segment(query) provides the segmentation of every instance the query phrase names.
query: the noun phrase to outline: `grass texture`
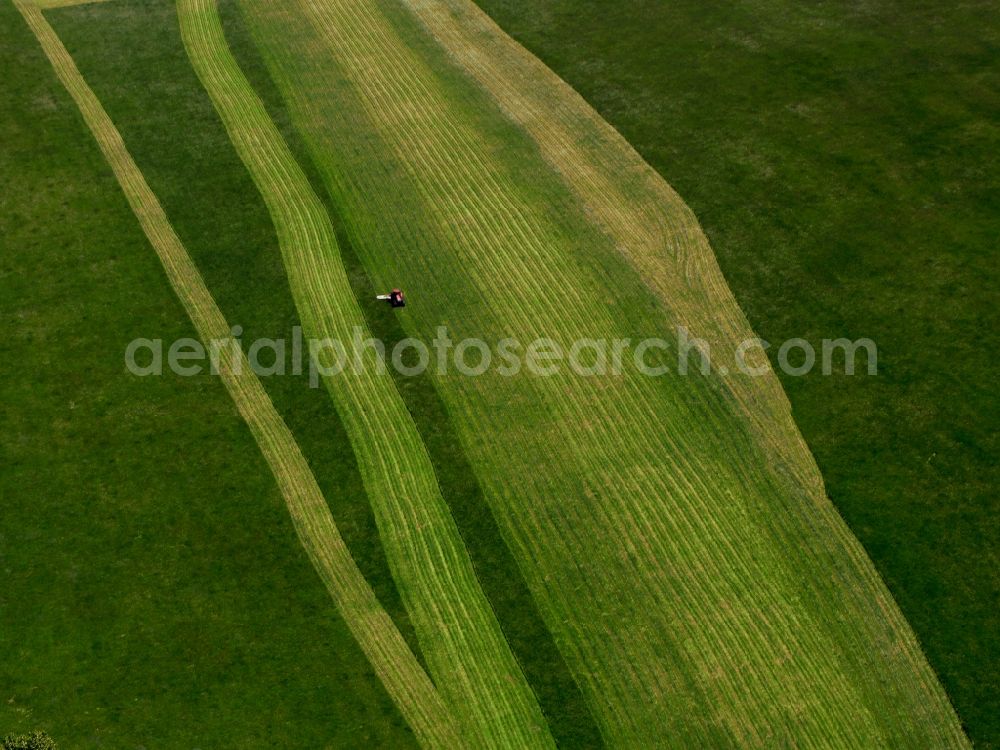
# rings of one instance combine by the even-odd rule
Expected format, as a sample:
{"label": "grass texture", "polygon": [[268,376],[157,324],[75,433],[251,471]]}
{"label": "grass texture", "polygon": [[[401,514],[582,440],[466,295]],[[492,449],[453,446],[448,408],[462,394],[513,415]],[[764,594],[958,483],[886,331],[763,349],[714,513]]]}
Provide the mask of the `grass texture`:
{"label": "grass texture", "polygon": [[1000,282],[994,253],[1000,220],[1000,8],[988,0],[946,6],[933,0],[809,3],[769,0],[735,3],[574,0],[479,0],[480,7],[588,100],[683,197],[704,226],[730,286],[758,334],[776,346],[789,338],[871,337],[879,346],[879,376],[781,376],[800,428],[821,470],[830,497],[866,550],[913,628],[976,747],[1000,747],[1000,685],[994,665],[1000,660],[1000,529],[995,522],[998,513],[1000,392],[992,386],[1000,337]]}
{"label": "grass texture", "polygon": [[[441,377],[435,381],[508,543],[608,743],[964,744],[951,709],[914,639],[861,549],[795,461],[806,466],[800,439],[766,438],[735,387],[716,376],[652,380],[630,373],[621,378]],[[687,230],[664,235],[681,246],[659,248],[660,258],[682,258],[673,277],[679,304],[703,317],[687,318],[673,309],[621,254],[612,236],[628,222],[585,211],[589,190],[545,162],[546,147],[554,155],[558,131],[547,145],[504,115],[496,96],[461,64],[468,58],[395,3],[241,4],[342,216],[347,233],[375,281],[405,286],[414,298],[403,324],[410,332],[428,339],[444,320],[455,338],[552,337],[568,348],[570,341],[669,332],[674,322],[700,323],[693,332],[709,336],[708,305],[721,311],[723,332],[746,326],[714,282],[710,258],[688,219]],[[611,155],[589,155],[592,174],[610,161],[634,166],[623,192],[651,206],[669,193],[647,197],[651,174],[609,138],[576,139]],[[557,105],[580,107],[550,77],[542,94]],[[677,202],[664,206],[667,227],[685,227]],[[419,4],[424,11],[460,17],[454,6]]]}
{"label": "grass texture", "polygon": [[172,285],[205,345],[216,340],[225,344],[220,349],[219,372],[242,417],[246,420],[282,491],[304,547],[379,676],[422,742],[430,746],[453,746],[458,740],[457,728],[427,676],[358,569],[337,530],[324,499],[290,431],[278,415],[241,349],[235,346],[230,329],[148,185],[124,146],[122,139],[49,24],[35,6],[18,0],[18,9],[38,39],[59,78],[73,98],[117,178],[139,222],[163,264]]}
{"label": "grass texture", "polygon": [[[0,705],[0,733],[45,728],[64,747],[216,747],[414,745],[413,736],[357,645],[296,538],[291,518],[268,466],[218,377],[134,377],[121,358],[129,340],[146,335],[170,341],[196,334],[90,131],[13,3],[0,7],[0,65],[8,72],[0,118],[0,169],[5,187],[0,213],[0,315],[9,333],[3,340],[0,389],[6,428],[0,440],[0,571],[0,680],[7,693]],[[188,64],[176,29],[145,6],[141,18],[115,3],[48,14],[49,21],[74,20],[70,43],[65,22],[55,26],[120,129],[121,97],[145,112],[138,140],[132,127],[121,132],[164,206],[227,314],[254,335],[287,335],[288,325],[260,326],[262,321],[279,320],[284,273],[269,218],[232,149],[203,148],[215,136],[197,112],[216,116]],[[399,615],[370,552],[380,550],[375,529],[353,506],[368,507],[355,470],[337,457],[339,435],[329,396],[286,378],[266,382],[294,429],[350,546],[379,595]],[[226,177],[226,153],[250,189],[236,204],[242,233],[232,235],[225,201],[203,199],[205,191],[240,194]],[[210,183],[187,180],[181,198],[150,155],[165,152],[169,163],[216,176]],[[179,117],[187,122],[184,150],[159,136],[162,113],[173,137]],[[231,304],[234,283],[237,298],[253,299],[254,320]],[[213,230],[190,243],[192,213]],[[219,266],[252,269],[220,285]],[[163,91],[177,81],[176,70],[187,74],[191,85]],[[163,64],[162,51],[173,48],[179,65]],[[324,425],[321,440],[302,421]],[[217,125],[219,144],[229,145],[224,130]],[[130,44],[143,38],[142,55]]]}
{"label": "grass texture", "polygon": [[[430,381],[520,574],[608,745],[964,746],[958,723],[894,601],[829,502],[776,379],[738,380],[717,369],[703,376],[622,377],[439,376]],[[567,348],[579,338],[669,336],[679,323],[722,350],[751,333],[691,212],[671,189],[575,93],[509,39],[469,2],[294,2],[286,5],[240,0],[246,19],[329,194],[346,245],[356,252],[375,288],[403,285],[412,301],[399,320],[405,332],[429,340],[443,323],[454,338],[550,337]],[[545,742],[544,722],[491,610],[435,478],[435,459],[425,446],[407,389],[390,377],[332,378],[327,383],[354,449],[392,569],[435,686],[365,580],[340,537],[308,461],[243,357],[227,358],[223,378],[279,482],[304,545],[381,680],[424,745],[497,744]],[[296,301],[308,331],[331,336],[363,323],[325,207],[228,51],[213,3],[191,0],[180,5],[189,53],[272,214]],[[201,337],[229,339],[229,326],[108,117],[36,8],[18,3],[99,142]],[[402,476],[422,501],[410,506],[383,492]],[[402,419],[401,433],[385,436],[383,425]]]}
{"label": "grass texture", "polygon": [[[457,527],[437,485],[430,458],[389,373],[376,367],[372,351],[363,368],[350,367],[326,380],[354,444],[391,564],[439,690],[446,696],[451,711],[463,721],[469,743],[526,747],[546,744],[547,731],[540,710],[481,589]],[[193,64],[222,117],[234,143],[270,207],[308,334],[315,339],[350,340],[356,328],[365,339],[371,336],[339,259],[337,240],[324,207],[230,53],[215,3],[194,0],[178,4],[182,33]],[[323,365],[330,367],[336,356],[326,350]]]}

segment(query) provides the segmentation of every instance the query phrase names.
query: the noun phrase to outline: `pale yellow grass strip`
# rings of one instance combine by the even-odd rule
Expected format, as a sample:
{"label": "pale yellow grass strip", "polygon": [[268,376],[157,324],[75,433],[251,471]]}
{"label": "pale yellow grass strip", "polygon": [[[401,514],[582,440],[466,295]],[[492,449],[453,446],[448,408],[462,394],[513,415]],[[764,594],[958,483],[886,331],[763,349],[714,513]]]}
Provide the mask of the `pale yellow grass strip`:
{"label": "pale yellow grass strip", "polygon": [[[466,726],[469,742],[488,746],[525,747],[554,745],[537,702],[507,643],[489,603],[480,586],[463,540],[439,489],[429,455],[389,372],[379,371],[372,356],[360,371],[352,365],[325,380],[353,445],[391,566],[437,686],[454,714]],[[214,0],[178,0],[178,11],[184,44],[194,68],[219,113],[235,147],[266,202],[275,225],[296,303],[310,338],[347,341],[355,330],[365,339],[371,335],[343,267],[335,234],[325,208],[229,50]]]}
{"label": "pale yellow grass strip", "polygon": [[110,0],[33,0],[33,4],[40,9],[46,10],[81,5],[106,2]]}
{"label": "pale yellow grass strip", "polygon": [[453,748],[461,745],[455,724],[435,688],[350,556],[313,476],[292,435],[273,406],[242,352],[233,345],[228,325],[160,205],[125,146],[121,136],[80,73],[64,46],[37,7],[25,0],[13,1],[38,39],[59,78],[75,102],[112,169],[136,217],[161,260],[169,280],[204,343],[224,340],[219,365],[221,378],[250,429],[273,472],[291,513],[299,538],[346,621],[388,691],[423,745],[430,747]]}

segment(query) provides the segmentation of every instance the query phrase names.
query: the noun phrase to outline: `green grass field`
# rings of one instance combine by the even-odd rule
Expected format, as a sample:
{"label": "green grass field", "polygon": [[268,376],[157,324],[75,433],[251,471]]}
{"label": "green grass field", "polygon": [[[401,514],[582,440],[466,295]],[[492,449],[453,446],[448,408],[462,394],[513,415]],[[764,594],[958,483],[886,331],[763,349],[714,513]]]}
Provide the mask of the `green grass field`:
{"label": "green grass field", "polygon": [[[179,3],[120,0],[45,11],[18,0],[11,14],[21,91],[7,129],[29,145],[24,113],[49,102],[54,160],[86,200],[68,207],[46,162],[34,166],[56,187],[19,191],[5,219],[15,239],[24,217],[67,211],[67,221],[29,242],[56,257],[67,249],[56,230],[88,222],[88,205],[108,214],[93,224],[111,259],[83,278],[75,264],[51,262],[69,280],[73,311],[91,301],[95,284],[114,285],[98,316],[57,317],[61,304],[45,304],[40,336],[70,324],[72,345],[118,386],[99,425],[121,429],[121,441],[69,449],[68,477],[86,463],[103,497],[142,497],[151,512],[182,513],[203,553],[193,554],[152,518],[134,540],[168,539],[203,567],[184,577],[183,558],[156,549],[130,566],[120,555],[131,503],[98,505],[84,483],[47,504],[35,477],[52,462],[43,442],[64,420],[38,383],[80,378],[80,363],[59,360],[27,334],[5,361],[25,363],[24,399],[4,443],[18,473],[5,471],[3,532],[17,530],[15,592],[4,593],[5,661],[16,694],[0,714],[13,730],[44,729],[69,746],[132,743],[156,746],[465,746],[962,747],[968,742],[915,637],[864,551],[832,506],[777,378],[731,378],[717,361],[711,372],[648,378],[628,369],[615,377],[431,374],[417,378],[345,372],[310,390],[304,378],[258,378],[226,355],[221,378],[135,378],[122,372],[121,353],[133,335],[224,337],[239,322],[245,339],[285,335],[301,318],[307,335],[344,337],[353,325],[393,341],[412,335],[429,342],[442,324],[454,340],[551,337],[566,349],[583,338],[665,337],[682,324],[723,352],[752,333],[694,216],[677,194],[578,96],[464,0],[266,3],[183,0]],[[14,265],[2,278],[12,289],[11,321],[31,319],[39,289],[25,268]],[[193,642],[175,629],[193,611],[211,616],[189,627],[207,636],[202,673],[175,652]],[[38,572],[50,549],[54,574],[69,577],[60,599],[40,598]],[[411,304],[395,315],[372,305],[373,292],[404,286]],[[64,529],[66,507],[94,548],[83,556]],[[133,302],[147,287],[166,299],[137,320]],[[124,642],[108,656],[93,634],[113,632]],[[14,149],[8,172],[26,172],[30,149]],[[130,425],[144,415],[152,437],[136,446]],[[105,619],[80,618],[69,602],[87,601]],[[315,602],[297,617],[283,618],[290,598]],[[248,626],[256,651],[229,656]],[[26,622],[6,614],[22,598],[34,616]],[[136,685],[167,685],[130,703]],[[50,685],[72,665],[72,684]],[[142,273],[116,270],[124,255]],[[288,649],[271,638],[279,619]],[[76,259],[89,243],[73,232]],[[279,587],[265,577],[287,569]],[[191,404],[170,398],[187,389]]]}

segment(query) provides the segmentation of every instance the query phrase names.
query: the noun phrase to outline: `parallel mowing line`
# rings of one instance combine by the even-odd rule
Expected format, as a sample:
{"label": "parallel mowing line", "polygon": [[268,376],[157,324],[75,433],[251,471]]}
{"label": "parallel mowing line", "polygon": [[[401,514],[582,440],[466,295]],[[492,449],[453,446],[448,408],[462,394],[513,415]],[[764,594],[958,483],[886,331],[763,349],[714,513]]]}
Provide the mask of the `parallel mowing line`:
{"label": "parallel mowing line", "polygon": [[[712,252],[694,216],[677,195],[581,97],[526,50],[511,39],[473,3],[466,0],[402,0],[405,5],[448,52],[538,144],[544,157],[591,210],[591,215],[611,233],[618,247],[693,334],[711,341],[715,364],[724,363],[734,373],[734,363],[722,358],[754,334],[721,275]],[[729,384],[762,440],[816,504],[841,551],[846,551],[855,562],[854,575],[861,577],[845,587],[849,593],[859,584],[873,591],[885,610],[886,622],[905,636],[902,657],[917,666],[923,684],[941,703],[942,697],[907,624],[858,544],[828,503],[817,467],[791,418],[788,402],[774,373],[754,380],[739,377]],[[598,135],[601,148],[581,146],[587,133]],[[624,195],[622,175],[631,175],[631,196]]]}
{"label": "parallel mowing line", "polygon": [[[760,457],[714,385],[695,379],[668,382],[673,398],[645,379],[593,383],[559,376],[547,379],[460,378],[439,383],[471,459],[557,642],[591,702],[606,738],[617,744],[692,743],[813,746],[962,745],[961,732],[921,659],[893,664],[893,648],[906,648],[906,632],[894,628],[880,592],[863,591],[844,617],[842,583],[812,591],[811,579],[831,575],[830,562],[849,568],[861,564],[836,547],[826,565],[798,569],[796,530],[811,542],[827,529],[798,508],[785,526],[775,517],[798,503],[757,466]],[[535,334],[558,334],[564,341],[623,332],[597,301],[619,290],[604,286],[599,271],[576,268],[569,260],[593,238],[562,235],[523,195],[513,174],[501,164],[443,85],[370,2],[293,3],[279,10],[257,0],[243,0],[273,71],[320,162],[338,159],[378,165],[388,158],[405,167],[405,178],[376,171],[345,175],[327,166],[323,174],[345,211],[353,240],[371,267],[409,268],[407,283],[422,284],[426,299],[409,323],[426,336],[431,323],[454,316],[448,302],[481,294],[487,301],[460,323],[475,332],[500,331],[528,340]],[[342,120],[346,101],[327,107],[328,93],[341,89],[345,78],[392,156],[379,152],[379,144],[353,135],[364,123]],[[419,202],[412,214],[393,215],[388,193],[411,183]],[[866,619],[887,636],[871,644],[871,659],[853,657]],[[517,407],[528,402],[549,416],[532,427],[518,428]],[[357,231],[381,208],[380,240]],[[908,699],[904,709],[892,705],[894,691]],[[690,261],[683,272],[700,275],[698,261]],[[706,306],[723,292],[704,292]]]}
{"label": "parallel mowing line", "polygon": [[[361,372],[351,367],[325,380],[350,436],[387,551],[389,561],[439,690],[468,728],[472,743],[493,746],[525,747],[553,745],[540,710],[481,589],[457,527],[437,485],[430,458],[389,373],[379,371],[371,351]],[[266,201],[275,224],[299,311],[311,337],[348,341],[355,328],[370,336],[341,263],[335,234],[323,206],[228,49],[214,0],[180,0],[178,7],[183,39],[193,66],[212,99],[237,150]],[[325,365],[333,364],[329,351]]]}
{"label": "parallel mowing line", "polygon": [[[706,338],[713,346],[713,367],[724,364],[735,373],[734,362],[724,358],[742,342],[754,336],[725,281],[696,219],[677,194],[641,158],[628,143],[568,85],[501,30],[480,8],[467,0],[401,0],[424,27],[471,77],[491,95],[507,116],[524,128],[538,145],[544,158],[566,181],[648,283],[695,336]],[[901,637],[899,659],[915,667],[923,688],[933,696],[938,709],[950,714],[947,701],[928,668],[913,633],[865,554],[827,499],[820,474],[791,417],[789,404],[776,376],[772,372],[762,378],[729,380],[730,388],[749,417],[757,435],[813,501],[799,517],[818,530],[817,539],[833,538],[818,561],[829,567],[836,554],[847,554],[855,564],[849,572],[839,574],[847,594],[868,590],[869,601],[857,595],[853,603],[861,609],[869,608],[873,599],[886,617],[875,620],[870,638],[884,640],[892,630]],[[630,175],[631,195],[622,192],[623,175]],[[583,145],[593,133],[602,146]],[[809,515],[818,511],[822,515],[819,526]],[[796,541],[796,534],[789,528],[787,539]],[[859,640],[854,644],[862,650],[867,643]]]}
{"label": "parallel mowing line", "polygon": [[84,119],[114,173],[130,205],[162,263],[169,280],[204,343],[223,342],[219,359],[220,376],[269,464],[290,511],[298,536],[345,620],[387,690],[422,743],[428,747],[451,748],[461,746],[458,729],[449,710],[352,559],[338,531],[319,488],[290,431],[275,410],[261,384],[231,336],[228,325],[160,205],[128,151],[118,131],[83,78],[64,46],[37,7],[24,0],[13,1],[40,43],[58,77],[76,103]]}

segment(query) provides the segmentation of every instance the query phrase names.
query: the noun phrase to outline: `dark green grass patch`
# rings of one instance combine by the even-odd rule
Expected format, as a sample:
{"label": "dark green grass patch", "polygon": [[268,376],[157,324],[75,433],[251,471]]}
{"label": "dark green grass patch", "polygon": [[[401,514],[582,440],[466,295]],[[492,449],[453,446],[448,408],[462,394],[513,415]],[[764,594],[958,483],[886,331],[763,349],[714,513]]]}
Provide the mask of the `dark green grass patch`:
{"label": "dark green grass patch", "polygon": [[[0,4],[0,66],[5,72],[1,113],[0,308],[6,333],[0,341],[0,401],[3,413],[0,471],[0,733],[45,729],[62,747],[347,747],[412,744],[412,736],[371,671],[301,549],[274,480],[218,378],[136,377],[124,370],[124,347],[135,337],[174,339],[195,334],[92,138],[12,4]],[[49,16],[119,127],[228,315],[251,335],[281,335],[295,320],[269,221],[183,55],[170,4],[112,4],[53,12]],[[359,562],[391,609],[395,600],[349,449],[323,395],[289,379],[274,379],[271,393],[300,439]]]}
{"label": "dark green grass patch", "polygon": [[1000,223],[1000,14],[995,3],[877,2],[798,3],[764,0],[733,3],[573,0],[477,0],[505,29],[539,56],[595,106],[682,195],[705,226],[727,278],[757,332],[769,341],[871,337],[879,344],[879,376],[783,378],[797,421],[822,469],[830,495],[870,554],[916,632],[977,746],[1000,747],[1000,628],[997,502],[1000,405],[995,387],[1000,301],[996,256]]}

